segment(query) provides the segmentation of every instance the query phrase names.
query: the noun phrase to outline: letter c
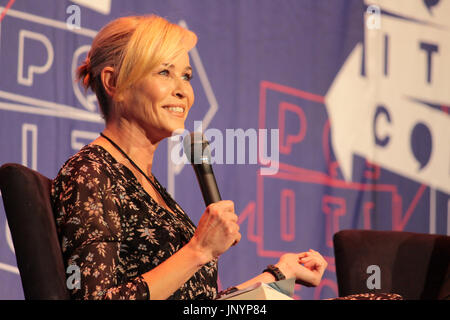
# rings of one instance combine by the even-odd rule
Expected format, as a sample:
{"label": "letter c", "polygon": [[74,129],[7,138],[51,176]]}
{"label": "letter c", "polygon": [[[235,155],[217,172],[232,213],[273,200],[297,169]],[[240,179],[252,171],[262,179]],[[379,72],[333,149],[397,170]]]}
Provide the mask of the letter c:
{"label": "letter c", "polygon": [[377,131],[377,126],[380,115],[384,115],[385,119],[388,123],[392,123],[390,115],[388,111],[383,105],[379,105],[376,110],[373,123],[373,135],[375,139],[375,144],[384,147],[388,144],[390,140],[390,136],[386,133],[384,136],[380,136],[379,131]]}

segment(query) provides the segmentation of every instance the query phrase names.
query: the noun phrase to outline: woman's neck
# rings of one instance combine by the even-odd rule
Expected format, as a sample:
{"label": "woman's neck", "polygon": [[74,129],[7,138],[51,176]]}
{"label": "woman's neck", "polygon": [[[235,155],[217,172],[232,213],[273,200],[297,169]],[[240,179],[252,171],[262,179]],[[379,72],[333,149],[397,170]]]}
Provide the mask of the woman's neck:
{"label": "woman's neck", "polygon": [[[114,122],[108,122],[104,131],[103,134],[109,138],[120,147],[135,164],[149,176],[151,175],[154,154],[159,143],[159,141],[153,141],[147,136],[146,132],[139,127],[131,124],[124,119]],[[99,144],[112,154],[115,159],[128,167],[132,164],[106,139],[102,137],[98,137],[92,144]]]}

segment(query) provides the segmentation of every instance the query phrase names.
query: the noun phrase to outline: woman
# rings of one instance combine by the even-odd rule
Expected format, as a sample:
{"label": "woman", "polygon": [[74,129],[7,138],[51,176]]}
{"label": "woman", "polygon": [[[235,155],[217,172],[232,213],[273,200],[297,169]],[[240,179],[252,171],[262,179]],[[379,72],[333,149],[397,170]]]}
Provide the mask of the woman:
{"label": "woman", "polygon": [[[64,258],[67,265],[74,264],[80,268],[82,278],[71,292],[73,299],[213,299],[217,297],[217,258],[241,238],[233,201],[220,201],[207,207],[196,227],[151,173],[153,156],[160,141],[170,136],[177,129],[183,129],[185,120],[194,100],[194,93],[189,81],[192,76],[188,53],[196,44],[197,39],[195,34],[158,16],[122,17],[106,25],[97,35],[85,61],[78,69],[78,76],[86,89],[91,88],[96,93],[106,125],[101,135],[66,162],[53,182],[52,197]],[[237,287],[242,288],[256,282],[271,282],[277,279],[294,277],[299,282],[313,286],[319,283],[327,264],[319,253],[312,250],[303,253],[283,255],[276,265]]]}

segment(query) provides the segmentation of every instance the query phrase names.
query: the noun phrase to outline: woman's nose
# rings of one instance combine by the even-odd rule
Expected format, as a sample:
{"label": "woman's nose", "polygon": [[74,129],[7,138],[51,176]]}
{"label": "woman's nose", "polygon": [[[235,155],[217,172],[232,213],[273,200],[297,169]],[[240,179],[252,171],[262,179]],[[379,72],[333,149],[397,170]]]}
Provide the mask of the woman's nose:
{"label": "woman's nose", "polygon": [[174,91],[174,95],[177,99],[182,100],[186,100],[184,99],[191,100],[191,95],[189,94],[189,90],[186,85],[185,82],[184,84],[180,84]]}
{"label": "woman's nose", "polygon": [[174,94],[177,98],[181,99],[185,97],[186,97],[186,91],[185,84],[181,81],[183,80],[178,80],[174,89]]}
{"label": "woman's nose", "polygon": [[179,90],[175,92],[176,97],[177,97],[181,99],[185,97],[184,93],[181,91]]}

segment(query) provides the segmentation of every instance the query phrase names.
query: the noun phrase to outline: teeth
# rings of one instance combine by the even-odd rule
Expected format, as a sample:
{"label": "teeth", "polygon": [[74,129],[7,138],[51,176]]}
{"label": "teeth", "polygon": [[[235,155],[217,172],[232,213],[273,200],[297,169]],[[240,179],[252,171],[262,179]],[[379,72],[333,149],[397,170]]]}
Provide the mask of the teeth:
{"label": "teeth", "polygon": [[180,107],[164,107],[170,111],[182,113],[184,112],[184,109]]}

